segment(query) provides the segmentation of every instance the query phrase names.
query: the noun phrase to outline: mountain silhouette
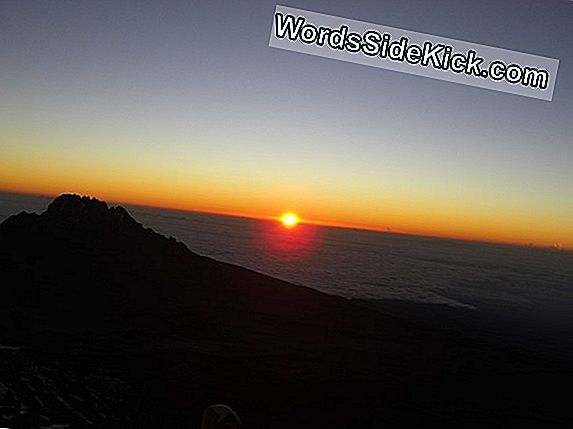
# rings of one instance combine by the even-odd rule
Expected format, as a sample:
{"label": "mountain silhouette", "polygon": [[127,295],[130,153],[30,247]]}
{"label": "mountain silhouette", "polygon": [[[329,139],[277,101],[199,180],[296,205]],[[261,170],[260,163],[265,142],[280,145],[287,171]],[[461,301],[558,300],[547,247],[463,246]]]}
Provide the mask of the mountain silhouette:
{"label": "mountain silhouette", "polygon": [[[20,213],[0,223],[0,344],[27,348],[27,353],[0,352],[0,379],[27,412],[76,427],[198,427],[204,407],[214,403],[227,403],[238,412],[246,428],[330,427],[334,428],[423,427],[505,427],[532,421],[540,427],[564,427],[568,422],[564,396],[550,393],[567,380],[571,370],[551,357],[532,355],[519,350],[507,339],[492,341],[417,323],[366,306],[192,253],[184,244],[145,228],[120,206],[111,207],[95,198],[64,194],[54,200],[43,214]],[[48,390],[76,400],[65,407],[44,407]],[[14,375],[13,367],[26,374],[38,374],[37,368],[43,368],[33,388]],[[45,392],[40,405],[34,395],[37,391]],[[553,376],[543,371],[551,366]]]}

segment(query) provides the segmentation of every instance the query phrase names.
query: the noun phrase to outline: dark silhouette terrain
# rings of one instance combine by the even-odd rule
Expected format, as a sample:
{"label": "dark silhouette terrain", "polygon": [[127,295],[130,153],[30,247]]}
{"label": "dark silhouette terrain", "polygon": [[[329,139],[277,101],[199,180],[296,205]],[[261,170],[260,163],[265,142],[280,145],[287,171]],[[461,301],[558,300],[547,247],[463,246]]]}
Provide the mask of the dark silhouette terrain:
{"label": "dark silhouette terrain", "polygon": [[492,338],[477,331],[441,329],[438,316],[424,319],[398,317],[380,306],[348,301],[197,255],[173,238],[167,238],[141,226],[121,207],[108,207],[104,202],[74,195],[61,195],[41,215],[21,213],[6,220],[0,226],[0,427],[37,427],[60,424],[71,427],[134,428],[199,428],[203,408],[214,403],[227,403],[239,413],[245,428],[518,427],[569,427],[571,414],[568,391],[573,379],[569,355],[519,345],[512,336]]}

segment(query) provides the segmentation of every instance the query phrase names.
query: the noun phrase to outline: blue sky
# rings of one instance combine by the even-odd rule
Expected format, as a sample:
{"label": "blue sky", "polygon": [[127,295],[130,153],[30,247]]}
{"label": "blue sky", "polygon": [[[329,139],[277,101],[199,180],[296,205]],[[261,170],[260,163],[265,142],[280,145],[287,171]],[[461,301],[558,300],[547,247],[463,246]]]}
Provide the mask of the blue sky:
{"label": "blue sky", "polygon": [[[133,192],[137,183],[165,181],[165,188],[148,186],[149,200],[165,205],[175,198],[186,199],[179,207],[267,213],[280,209],[276,194],[284,195],[284,207],[293,208],[314,219],[456,236],[484,236],[493,222],[492,237],[505,240],[573,243],[573,3],[568,1],[364,1],[340,2],[284,0],[279,4],[561,59],[554,98],[549,102],[269,48],[268,43],[275,3],[267,1],[117,1],[3,1],[0,5],[0,123],[5,154],[0,186],[11,189],[42,190],[53,169],[73,171],[72,165],[81,165],[77,174],[92,178],[80,186],[81,191],[105,194],[95,183],[103,176],[108,189],[114,176]],[[74,185],[72,178],[61,176],[49,190]],[[31,171],[38,171],[37,186],[24,181]],[[451,216],[451,228],[436,219]],[[417,216],[399,215],[408,209]],[[502,237],[499,230],[512,230]]]}

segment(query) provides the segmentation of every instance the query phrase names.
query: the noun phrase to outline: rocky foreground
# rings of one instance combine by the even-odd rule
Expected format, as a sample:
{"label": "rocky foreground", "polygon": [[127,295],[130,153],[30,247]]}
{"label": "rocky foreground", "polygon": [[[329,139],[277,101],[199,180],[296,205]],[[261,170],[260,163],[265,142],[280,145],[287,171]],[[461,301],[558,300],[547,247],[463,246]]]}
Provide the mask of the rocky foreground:
{"label": "rocky foreground", "polygon": [[0,227],[0,427],[198,428],[204,406],[220,402],[232,405],[248,428],[515,427],[569,427],[571,415],[568,392],[573,378],[572,362],[562,355],[519,346],[512,337],[491,338],[410,320],[380,308],[351,302],[194,254],[184,245],[141,226],[121,207],[108,207],[103,201],[65,194],[53,201],[42,215],[22,213],[5,220]]}

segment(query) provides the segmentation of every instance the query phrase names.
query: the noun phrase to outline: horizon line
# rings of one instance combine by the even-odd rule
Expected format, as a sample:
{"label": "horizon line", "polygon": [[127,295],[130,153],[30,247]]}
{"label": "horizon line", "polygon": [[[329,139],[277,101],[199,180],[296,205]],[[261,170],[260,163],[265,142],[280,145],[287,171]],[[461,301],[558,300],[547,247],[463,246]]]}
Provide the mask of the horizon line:
{"label": "horizon line", "polygon": [[[441,235],[435,235],[427,233],[417,233],[392,229],[389,227],[377,227],[365,225],[361,225],[339,222],[328,222],[301,218],[299,223],[324,227],[347,229],[392,234],[405,235],[415,237],[460,241],[481,244],[488,244],[545,250],[573,252],[573,247],[564,246],[561,248],[556,248],[549,245],[542,246],[531,243],[523,243],[499,240],[491,240]],[[146,208],[178,211],[183,212],[191,212],[257,220],[276,221],[280,221],[280,215],[263,215],[233,211],[206,209],[189,208],[171,207],[160,205],[153,205],[124,201],[112,200],[106,200],[93,195],[74,192],[61,192],[56,195],[45,193],[39,193],[30,191],[12,190],[4,188],[0,188],[0,192],[5,193],[17,194],[53,198],[66,194],[73,194],[95,198],[110,204],[120,204]]]}

